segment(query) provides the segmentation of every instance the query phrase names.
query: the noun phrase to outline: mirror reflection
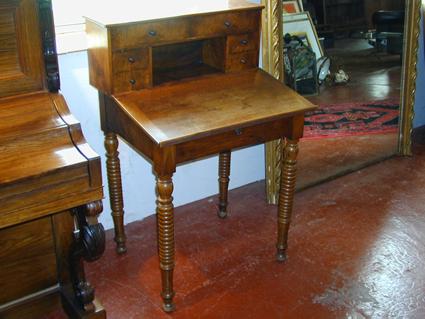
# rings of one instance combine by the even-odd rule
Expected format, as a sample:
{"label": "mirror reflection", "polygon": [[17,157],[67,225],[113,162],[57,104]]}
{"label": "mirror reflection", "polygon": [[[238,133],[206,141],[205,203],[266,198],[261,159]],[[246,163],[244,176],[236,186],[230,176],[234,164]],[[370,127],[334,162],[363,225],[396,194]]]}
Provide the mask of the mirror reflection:
{"label": "mirror reflection", "polygon": [[397,151],[403,47],[403,37],[405,13],[405,2],[401,0],[299,0],[295,1],[283,1],[284,64],[285,82],[309,100],[318,105],[318,109],[306,115],[304,137],[300,143],[298,186],[299,190],[325,180],[356,170],[394,155]]}

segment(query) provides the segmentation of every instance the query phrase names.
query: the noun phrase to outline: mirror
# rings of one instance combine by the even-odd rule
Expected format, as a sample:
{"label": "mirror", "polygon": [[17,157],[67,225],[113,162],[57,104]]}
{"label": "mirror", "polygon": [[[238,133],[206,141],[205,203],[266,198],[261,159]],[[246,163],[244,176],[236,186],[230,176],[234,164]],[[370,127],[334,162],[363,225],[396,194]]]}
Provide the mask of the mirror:
{"label": "mirror", "polygon": [[[415,91],[416,69],[421,4],[421,0],[406,0],[405,5],[403,40],[398,46],[404,51],[402,55],[390,50],[382,52],[382,47],[366,47],[370,44],[365,33],[350,31],[349,35],[336,40],[333,49],[324,49],[324,54],[330,56],[332,67],[334,72],[341,67],[351,78],[347,85],[321,85],[319,95],[305,96],[323,109],[330,105],[332,110],[352,105],[359,109],[371,105],[376,108],[376,113],[382,113],[382,108],[398,109],[398,128],[385,131],[356,134],[341,134],[337,136],[313,136],[303,138],[300,142],[300,153],[298,159],[298,169],[297,188],[301,189],[359,169],[397,154],[404,155],[411,155],[411,137]],[[284,74],[283,57],[283,36],[285,32],[282,16],[282,0],[261,0],[265,7],[263,13],[262,56],[264,69],[275,77],[283,81]],[[280,150],[282,146],[278,140],[266,144],[266,180],[267,198],[270,203],[277,203],[279,186]],[[372,1],[363,0],[364,6],[377,6],[378,2],[388,2],[392,0]],[[377,24],[372,25],[368,22],[371,17],[364,18],[367,24],[361,30],[366,31]],[[363,111],[349,115],[348,117],[362,117]],[[329,118],[340,119],[340,114],[331,114]],[[378,11],[378,7],[365,11],[366,13]],[[392,116],[386,115],[379,122],[383,122]],[[321,118],[322,114],[313,114],[313,118]],[[323,8],[326,8],[326,0],[322,1]],[[329,12],[328,19],[335,13]],[[383,44],[387,45],[389,41],[385,40]],[[388,32],[384,35],[395,35]],[[322,19],[326,11],[322,11]],[[332,1],[333,5],[339,1]],[[376,32],[372,38],[376,38]]]}

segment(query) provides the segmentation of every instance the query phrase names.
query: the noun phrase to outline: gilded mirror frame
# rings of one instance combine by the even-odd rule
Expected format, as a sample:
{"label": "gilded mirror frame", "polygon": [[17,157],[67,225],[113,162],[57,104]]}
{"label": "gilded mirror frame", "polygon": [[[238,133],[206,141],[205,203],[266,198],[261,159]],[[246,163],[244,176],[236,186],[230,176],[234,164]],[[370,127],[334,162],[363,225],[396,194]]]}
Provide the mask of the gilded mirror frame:
{"label": "gilded mirror frame", "polygon": [[[404,156],[412,154],[411,147],[411,136],[413,128],[414,106],[415,97],[417,72],[416,68],[417,62],[417,55],[419,44],[420,25],[422,0],[406,0],[406,4],[403,57],[401,86],[400,107],[400,117],[398,150],[398,154]],[[282,26],[282,0],[260,0],[264,7],[262,19],[262,68],[273,76],[278,79],[283,79],[282,50],[283,49],[282,42],[283,33]],[[273,141],[265,144],[266,170],[266,190],[268,203],[277,204],[278,198],[281,160],[280,155],[281,141]]]}

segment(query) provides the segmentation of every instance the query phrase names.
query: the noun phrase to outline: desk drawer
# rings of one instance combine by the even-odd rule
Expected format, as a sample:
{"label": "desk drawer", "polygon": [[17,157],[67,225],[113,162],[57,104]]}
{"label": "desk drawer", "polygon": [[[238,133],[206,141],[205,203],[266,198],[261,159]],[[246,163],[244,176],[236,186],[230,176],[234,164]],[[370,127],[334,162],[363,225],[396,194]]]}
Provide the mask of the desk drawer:
{"label": "desk drawer", "polygon": [[244,11],[246,12],[226,13],[221,13],[205,16],[197,16],[192,19],[191,31],[193,36],[197,38],[202,38],[215,36],[219,36],[252,32],[255,32],[259,30],[260,14],[258,11]]}
{"label": "desk drawer", "polygon": [[247,51],[249,52],[244,52],[232,54],[229,54],[227,58],[226,66],[226,70],[227,72],[231,72],[245,70],[257,67],[258,65],[258,51]]}
{"label": "desk drawer", "polygon": [[122,50],[113,52],[113,66],[114,72],[122,72],[129,71],[132,69],[138,70],[139,69],[146,69],[149,65],[149,52],[148,48],[144,48],[140,49]]}
{"label": "desk drawer", "polygon": [[[213,154],[216,154],[225,149],[231,150],[236,148],[250,146],[263,143],[286,136],[292,136],[293,132],[293,117],[283,118],[284,119],[271,120],[260,124],[237,128],[213,135],[207,136],[181,143],[176,146],[176,163],[182,163]],[[304,119],[303,115],[297,115],[298,121],[302,123]]]}
{"label": "desk drawer", "polygon": [[150,70],[146,69],[142,70],[134,70],[126,72],[118,72],[113,74],[113,93],[117,93],[130,91],[144,89],[142,88],[147,88],[152,86],[152,78]]}
{"label": "desk drawer", "polygon": [[228,36],[227,40],[228,50],[229,53],[236,53],[250,51],[258,50],[259,36],[257,32],[253,32],[255,33],[250,33],[239,35],[232,35]]}
{"label": "desk drawer", "polygon": [[145,46],[158,45],[183,41],[235,34],[254,32],[259,30],[260,12],[256,10],[248,10],[250,11],[238,12],[216,13],[207,15],[169,19],[161,21],[140,23],[112,27],[110,32],[111,38],[112,49],[133,48],[136,44]]}

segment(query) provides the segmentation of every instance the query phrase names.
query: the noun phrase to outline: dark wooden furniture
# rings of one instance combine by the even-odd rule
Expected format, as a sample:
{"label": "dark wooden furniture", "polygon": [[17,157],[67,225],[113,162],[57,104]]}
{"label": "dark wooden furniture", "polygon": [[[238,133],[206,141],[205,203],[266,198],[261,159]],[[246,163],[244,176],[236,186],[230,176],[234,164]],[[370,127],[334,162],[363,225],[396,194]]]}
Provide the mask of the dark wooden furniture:
{"label": "dark wooden furniture", "polygon": [[104,231],[96,216],[102,212],[102,184],[99,158],[84,140],[79,123],[70,114],[64,99],[59,92],[59,77],[52,19],[51,2],[47,0],[2,0],[0,4],[0,190],[0,318],[39,318],[61,306],[71,318],[105,318],[105,311],[94,299],[94,290],[86,280],[84,274],[83,259],[89,261],[97,259],[104,251]]}
{"label": "dark wooden furniture", "polygon": [[308,1],[314,5],[319,26],[325,25],[333,30],[340,31],[348,31],[357,29],[362,30],[372,29],[375,27],[372,20],[372,17],[375,12],[381,10],[404,10],[405,1],[401,0],[310,0]]}
{"label": "dark wooden furniture", "polygon": [[176,165],[212,154],[219,153],[219,217],[226,217],[231,149],[262,143],[276,138],[286,138],[282,173],[278,223],[277,260],[284,260],[287,243],[287,236],[294,192],[297,143],[303,132],[304,112],[314,108],[309,102],[258,68],[259,32],[262,7],[242,0],[197,2],[196,11],[187,0],[176,3],[176,11],[157,12],[148,7],[138,11],[131,8],[114,10],[112,17],[93,16],[87,19],[87,28],[89,43],[89,59],[90,81],[100,92],[101,125],[105,135],[105,140],[110,197],[115,224],[117,250],[121,253],[126,250],[123,223],[123,208],[117,134],[126,140],[152,162],[157,178],[157,197],[158,247],[162,281],[162,295],[165,311],[173,311],[174,228],[172,195],[173,189],[172,176],[176,169]]}
{"label": "dark wooden furniture", "polygon": [[389,11],[394,11],[405,10],[405,1],[401,0],[365,0],[364,4],[365,8],[365,17],[368,27],[368,28],[372,29],[376,28],[376,26],[373,22],[373,18],[372,18],[375,12],[382,10]]}
{"label": "dark wooden furniture", "polygon": [[365,29],[367,24],[365,18],[365,7],[364,0],[310,0],[314,5],[317,16],[317,21],[320,26],[324,25],[336,31],[348,31],[358,29]]}

